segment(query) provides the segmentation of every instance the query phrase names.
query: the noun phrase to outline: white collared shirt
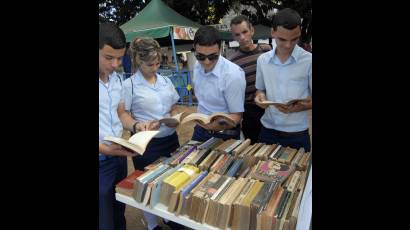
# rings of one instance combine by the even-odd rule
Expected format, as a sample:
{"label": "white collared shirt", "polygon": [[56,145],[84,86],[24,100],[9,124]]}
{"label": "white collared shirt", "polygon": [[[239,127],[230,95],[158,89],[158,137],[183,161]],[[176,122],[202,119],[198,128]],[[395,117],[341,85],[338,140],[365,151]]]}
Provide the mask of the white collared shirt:
{"label": "white collared shirt", "polygon": [[217,62],[212,71],[205,73],[204,69],[198,61],[195,63],[194,70],[194,77],[193,82],[195,95],[198,100],[198,112],[209,115],[216,112],[235,113],[244,112],[244,104],[246,83],[244,71],[237,65],[220,55]]}
{"label": "white collared shirt", "polygon": [[99,81],[99,141],[106,144],[110,144],[110,142],[103,141],[103,137],[108,136],[121,137],[123,131],[123,127],[121,122],[118,116],[117,110],[119,103],[124,103],[124,97],[122,88],[122,84],[120,79],[116,72],[113,72],[108,78],[108,82],[104,83],[100,78]]}
{"label": "white collared shirt", "polygon": [[[256,81],[255,85],[258,90],[265,90],[267,100],[279,102],[288,102],[289,100],[306,98],[312,94],[312,54],[308,52],[296,45],[292,53],[286,62],[282,64],[275,53],[276,45],[274,45],[272,50],[263,54],[258,58],[257,63]],[[308,112],[304,111],[286,114],[279,111],[273,106],[269,106],[262,117],[261,122],[263,126],[270,129],[274,129],[287,132],[295,132],[304,130],[308,128]]]}
{"label": "white collared shirt", "polygon": [[[171,80],[167,77],[162,76],[158,74],[156,75],[157,79],[154,85],[152,85],[146,81],[140,71],[138,71],[133,75],[124,81],[124,87],[125,109],[131,112],[133,118],[142,121],[148,121],[157,120],[165,117],[169,117],[172,106],[178,102],[179,96]],[[175,132],[175,128],[171,128],[163,124],[160,126],[159,133],[154,137],[163,137],[171,135]]]}

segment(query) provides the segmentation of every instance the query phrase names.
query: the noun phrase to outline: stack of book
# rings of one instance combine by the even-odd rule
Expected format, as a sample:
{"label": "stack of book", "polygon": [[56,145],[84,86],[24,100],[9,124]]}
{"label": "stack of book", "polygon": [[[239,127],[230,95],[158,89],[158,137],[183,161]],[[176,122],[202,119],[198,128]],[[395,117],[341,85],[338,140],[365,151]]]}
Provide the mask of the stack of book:
{"label": "stack of book", "polygon": [[162,163],[158,165],[153,169],[145,172],[145,173],[138,177],[134,183],[134,191],[132,195],[134,199],[138,202],[143,202],[146,192],[149,183],[151,182],[157,177],[166,171],[169,167],[168,165]]}
{"label": "stack of book", "polygon": [[[161,188],[160,199],[160,203],[163,203],[164,205],[171,206],[171,210],[174,210],[177,202],[176,198],[179,197],[179,193],[181,188],[197,177],[200,171],[197,167],[190,165],[184,165],[169,176],[163,180]],[[171,201],[172,196],[173,200]]]}
{"label": "stack of book", "polygon": [[251,145],[248,139],[243,141],[233,140],[223,141],[217,138],[212,138],[203,143],[188,142],[175,151],[170,158],[160,160],[147,167],[145,172],[134,172],[117,185],[116,192],[133,197],[136,201],[153,208],[159,203],[165,204],[168,211],[178,215],[182,215],[200,223],[204,223],[222,229],[230,228],[234,230],[238,229],[265,230],[291,230],[295,229],[298,215],[301,198],[306,181],[306,171],[311,161],[311,154],[304,152],[303,148],[298,150],[273,144],[269,145],[258,143]]}

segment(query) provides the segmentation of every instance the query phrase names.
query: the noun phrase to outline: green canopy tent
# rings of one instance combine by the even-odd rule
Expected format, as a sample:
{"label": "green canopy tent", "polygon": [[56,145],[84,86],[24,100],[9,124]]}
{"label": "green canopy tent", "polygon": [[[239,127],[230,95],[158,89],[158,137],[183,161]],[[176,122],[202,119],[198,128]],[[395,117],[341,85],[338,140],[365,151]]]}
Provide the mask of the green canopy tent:
{"label": "green canopy tent", "polygon": [[130,42],[137,37],[143,37],[162,38],[170,36],[173,52],[174,62],[175,60],[176,71],[178,71],[178,67],[174,39],[193,40],[195,32],[201,25],[192,21],[176,12],[160,0],[152,0],[140,13],[130,20],[122,25],[121,28],[125,34],[127,42]]}

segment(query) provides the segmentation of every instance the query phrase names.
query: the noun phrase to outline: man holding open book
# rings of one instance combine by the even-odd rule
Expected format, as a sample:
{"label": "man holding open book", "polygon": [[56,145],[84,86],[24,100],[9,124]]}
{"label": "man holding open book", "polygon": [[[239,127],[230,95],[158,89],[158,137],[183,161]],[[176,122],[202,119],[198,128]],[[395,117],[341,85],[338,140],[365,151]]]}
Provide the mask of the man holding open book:
{"label": "man holding open book", "polygon": [[127,176],[127,167],[126,156],[134,156],[138,153],[131,152],[120,145],[104,141],[104,137],[109,136],[121,137],[123,130],[123,126],[130,130],[139,128],[141,124],[137,124],[135,120],[127,113],[117,113],[118,106],[124,101],[121,78],[114,71],[121,63],[121,59],[125,52],[126,41],[125,36],[119,27],[112,23],[101,23],[99,30],[99,229],[102,230],[126,229],[124,213],[126,205],[115,200],[114,193],[115,185]]}
{"label": "man holding open book", "polygon": [[[273,23],[272,36],[275,40],[276,44],[273,45],[273,50],[265,53],[260,56],[257,61],[256,84],[257,91],[255,99],[256,104],[265,109],[265,112],[261,119],[262,127],[259,137],[259,142],[270,144],[276,143],[298,149],[303,147],[306,152],[310,152],[310,138],[308,130],[308,110],[312,108],[312,101],[311,97],[312,89],[312,54],[297,46],[297,43],[301,34],[301,19],[298,13],[291,9],[287,8],[280,11],[275,15]],[[268,100],[274,102],[272,105],[262,104]],[[293,100],[294,103],[287,103]]]}
{"label": "man holding open book", "polygon": [[236,139],[240,139],[240,122],[244,108],[244,101],[246,84],[244,71],[237,65],[226,59],[220,55],[221,44],[221,40],[217,29],[211,26],[202,26],[195,34],[193,44],[197,61],[194,67],[194,77],[193,81],[195,94],[198,100],[198,112],[203,114],[210,115],[214,113],[221,112],[226,114],[235,122],[235,127],[232,128],[222,117],[214,120],[210,123],[206,125],[197,124],[194,129],[192,140],[201,141],[205,141],[212,137],[217,137],[225,140],[231,138]]}

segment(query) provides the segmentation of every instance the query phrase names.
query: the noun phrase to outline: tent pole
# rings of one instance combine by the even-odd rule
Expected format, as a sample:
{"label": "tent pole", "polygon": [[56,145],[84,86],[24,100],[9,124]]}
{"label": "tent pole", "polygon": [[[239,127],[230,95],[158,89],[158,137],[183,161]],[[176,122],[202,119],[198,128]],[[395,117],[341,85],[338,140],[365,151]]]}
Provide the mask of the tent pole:
{"label": "tent pole", "polygon": [[170,34],[172,47],[174,60],[176,69],[176,72],[179,72],[178,63],[176,55],[176,51],[174,42],[173,31],[173,26],[171,30],[170,29]]}

